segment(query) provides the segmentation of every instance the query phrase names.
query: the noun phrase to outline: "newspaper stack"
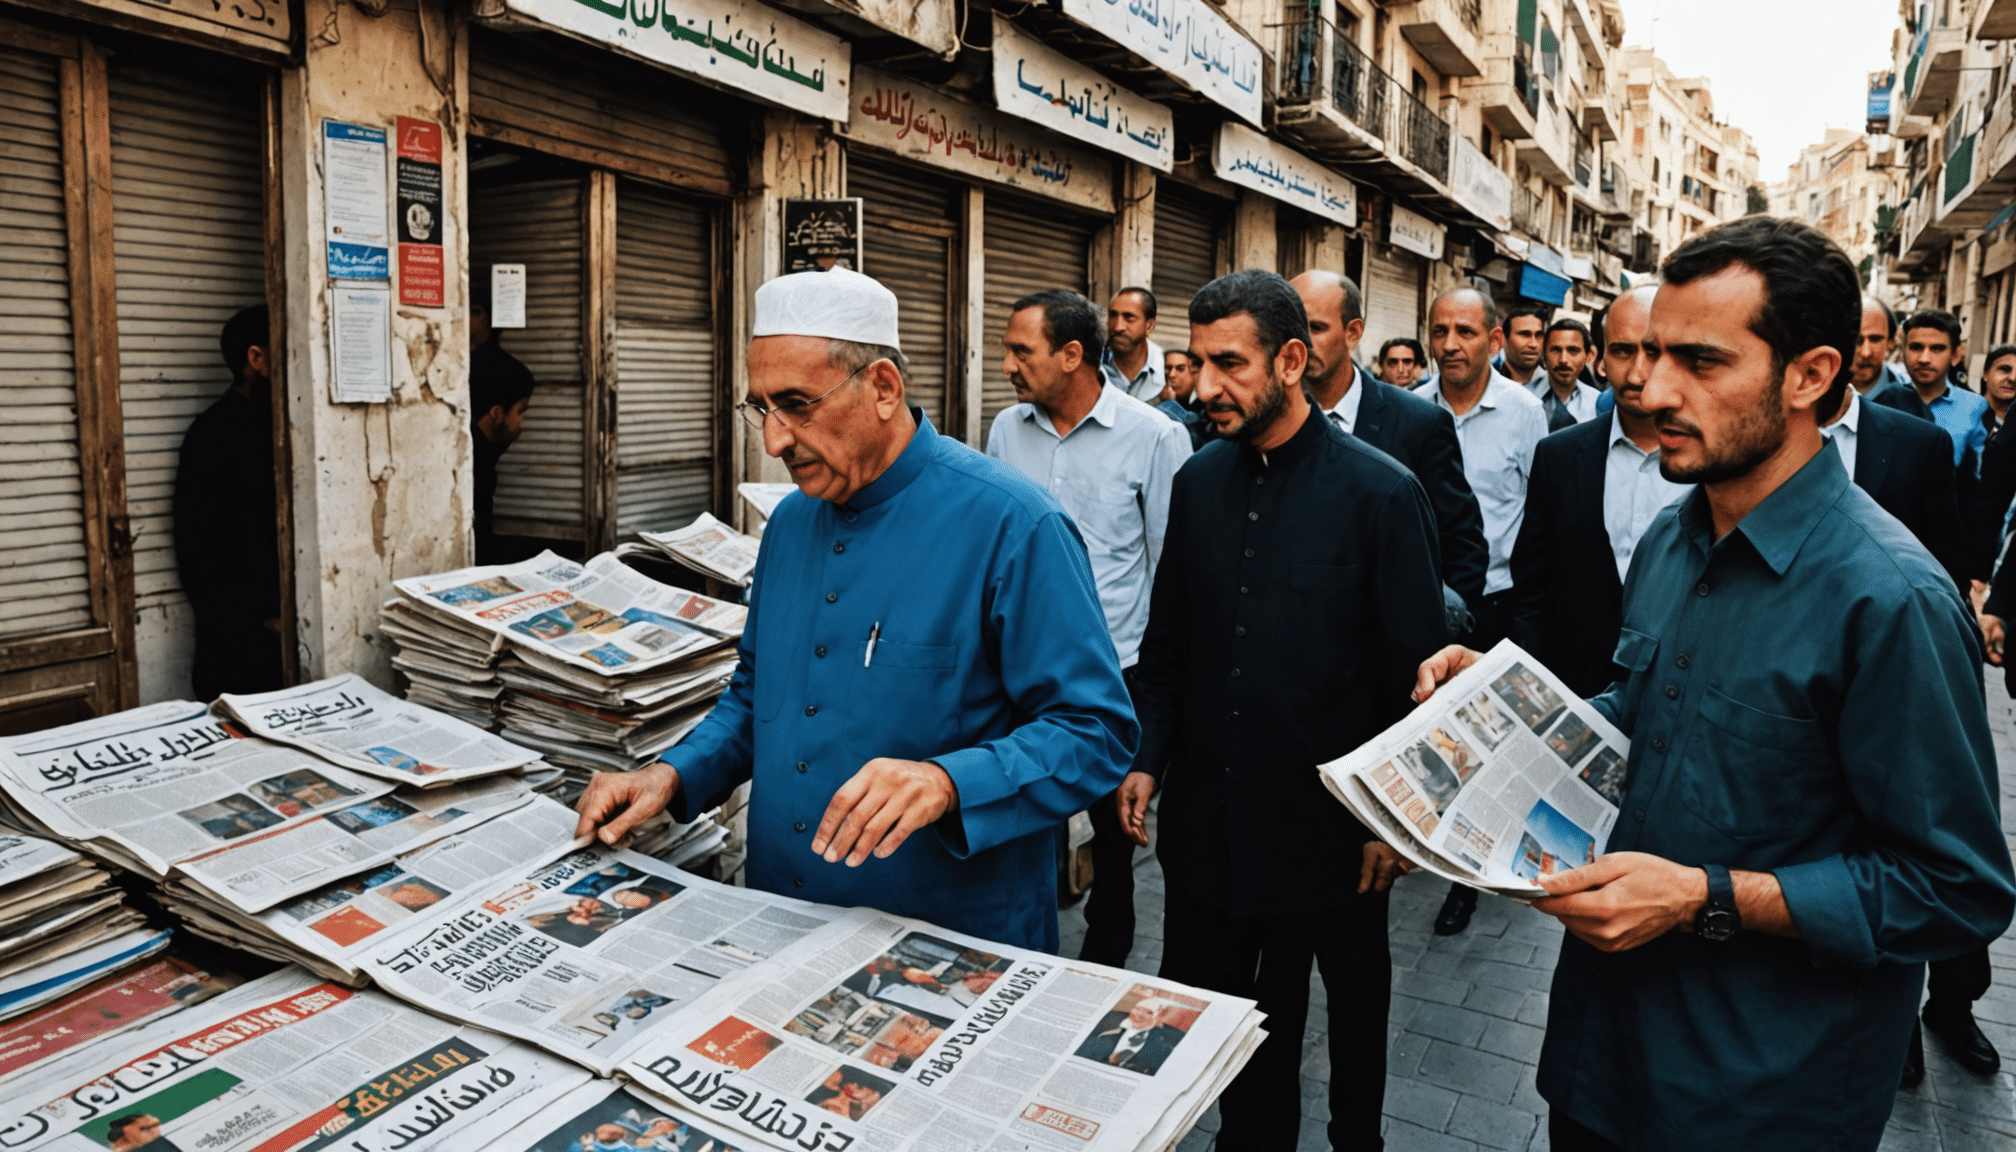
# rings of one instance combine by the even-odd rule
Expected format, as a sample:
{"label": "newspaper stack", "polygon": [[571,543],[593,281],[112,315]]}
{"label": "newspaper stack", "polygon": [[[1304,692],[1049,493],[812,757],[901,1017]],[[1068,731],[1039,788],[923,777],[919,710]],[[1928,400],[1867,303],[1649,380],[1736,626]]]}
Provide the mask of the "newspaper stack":
{"label": "newspaper stack", "polygon": [[479,728],[495,729],[498,697],[503,687],[496,670],[506,645],[503,637],[476,627],[454,617],[434,614],[402,597],[387,601],[381,608],[380,631],[397,646],[390,663],[407,681],[407,699],[439,710]]}
{"label": "newspaper stack", "polygon": [[1507,640],[1449,681],[1399,723],[1350,754],[1319,769],[1325,784],[1360,820],[1415,866],[1457,883],[1527,902],[1544,895],[1537,878],[1591,863],[1604,852],[1623,793],[1629,746],[1627,738],[1532,657]]}
{"label": "newspaper stack", "polygon": [[240,982],[234,975],[209,972],[172,953],[123,961],[105,976],[41,1006],[19,1009],[0,1026],[0,1081],[9,1084],[35,1076],[38,1070],[51,1062],[217,996]]}
{"label": "newspaper stack", "polygon": [[755,537],[744,535],[704,511],[690,526],[666,533],[639,532],[641,542],[621,544],[616,552],[619,557],[642,555],[669,559],[697,573],[729,585],[746,588],[751,580],[761,542]]}
{"label": "newspaper stack", "polygon": [[140,913],[125,904],[123,893],[103,866],[49,839],[0,826],[0,1020],[8,1019],[55,999],[121,965],[143,958],[167,946],[169,933],[146,930]]}

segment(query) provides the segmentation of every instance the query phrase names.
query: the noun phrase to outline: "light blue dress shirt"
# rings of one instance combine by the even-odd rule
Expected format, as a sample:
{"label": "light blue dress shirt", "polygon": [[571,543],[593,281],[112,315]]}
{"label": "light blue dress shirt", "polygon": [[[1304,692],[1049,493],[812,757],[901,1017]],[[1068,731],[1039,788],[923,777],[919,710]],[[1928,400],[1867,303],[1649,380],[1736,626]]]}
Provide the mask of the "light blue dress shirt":
{"label": "light blue dress shirt", "polygon": [[1934,421],[1953,438],[1956,466],[1963,463],[1968,452],[1974,452],[1977,470],[1981,451],[1986,446],[1986,430],[1981,418],[1988,407],[1986,399],[1978,394],[1956,386],[1949,382],[1941,395],[1927,404]]}
{"label": "light blue dress shirt", "polygon": [[1462,454],[1465,474],[1479,502],[1490,556],[1484,593],[1491,595],[1511,588],[1510,558],[1522,519],[1535,446],[1549,431],[1544,406],[1524,387],[1493,370],[1483,396],[1467,413],[1456,415],[1436,382],[1419,384],[1413,391],[1452,413]]}
{"label": "light blue dress shirt", "polygon": [[[664,756],[682,775],[672,815],[689,821],[751,779],[747,876],[751,887],[839,905],[868,905],[1018,947],[1057,951],[1056,834],[1066,820],[1118,786],[1137,748],[1139,729],[1099,604],[1084,545],[1058,502],[1010,468],[936,432],[918,413],[920,427],[893,465],[843,507],[793,493],[780,503],[765,529],[736,673],[709,717]],[[915,833],[893,855],[851,868],[814,854],[809,846],[831,798],[869,759],[929,760],[944,769],[958,790],[958,808]]]}
{"label": "light blue dress shirt", "polygon": [[1192,452],[1188,428],[1107,383],[1087,416],[1062,437],[1047,413],[1033,403],[1020,403],[997,414],[988,435],[986,452],[1045,489],[1069,512],[1084,540],[1107,625],[1123,669],[1134,665],[1147,621],[1151,589],[1166,530],[1171,482]]}
{"label": "light blue dress shirt", "polygon": [[1102,381],[1147,404],[1155,404],[1166,386],[1164,349],[1151,339],[1147,341],[1147,356],[1142,369],[1132,380],[1127,379],[1112,362],[1110,351],[1101,350],[1100,369]]}
{"label": "light blue dress shirt", "polygon": [[1631,561],[1639,542],[1659,512],[1693,490],[1693,485],[1667,481],[1660,472],[1660,451],[1656,448],[1646,453],[1628,437],[1613,409],[1609,418],[1611,430],[1605,461],[1603,516],[1607,535],[1615,558],[1620,582],[1627,580]]}

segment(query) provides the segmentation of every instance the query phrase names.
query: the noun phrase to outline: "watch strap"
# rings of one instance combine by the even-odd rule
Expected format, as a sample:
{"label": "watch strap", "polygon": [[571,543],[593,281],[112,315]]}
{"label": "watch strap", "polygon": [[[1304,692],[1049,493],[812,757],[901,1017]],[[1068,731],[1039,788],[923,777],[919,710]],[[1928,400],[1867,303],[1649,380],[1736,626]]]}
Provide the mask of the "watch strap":
{"label": "watch strap", "polygon": [[1707,878],[1707,901],[1697,921],[1697,933],[1710,940],[1727,940],[1742,928],[1737,906],[1732,877],[1726,867],[1718,864],[1702,865]]}

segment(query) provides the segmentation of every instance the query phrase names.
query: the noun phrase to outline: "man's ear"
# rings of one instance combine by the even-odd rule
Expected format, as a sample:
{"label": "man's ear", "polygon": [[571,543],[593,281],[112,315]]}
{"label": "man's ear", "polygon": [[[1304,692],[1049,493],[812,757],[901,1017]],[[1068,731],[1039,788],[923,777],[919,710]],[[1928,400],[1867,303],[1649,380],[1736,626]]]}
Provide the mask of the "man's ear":
{"label": "man's ear", "polygon": [[1487,342],[1487,358],[1496,356],[1503,350],[1505,339],[1504,328],[1495,326],[1490,332]]}
{"label": "man's ear", "polygon": [[1828,346],[1819,346],[1805,352],[1787,365],[1783,379],[1784,402],[1789,411],[1811,410],[1824,419],[1817,409],[1817,405],[1830,388],[1843,363],[1840,351]]}
{"label": "man's ear", "polygon": [[1344,326],[1344,335],[1347,348],[1355,351],[1358,344],[1362,341],[1365,328],[1365,320],[1360,317],[1347,322]]}
{"label": "man's ear", "polygon": [[256,345],[248,348],[246,355],[246,366],[249,374],[260,376],[270,376],[269,370],[269,363],[266,348]]}
{"label": "man's ear", "polygon": [[1057,353],[1061,360],[1064,374],[1069,375],[1074,372],[1087,361],[1088,353],[1081,342],[1074,340],[1066,343]]}
{"label": "man's ear", "polygon": [[1308,363],[1308,346],[1298,339],[1289,339],[1275,356],[1275,369],[1281,378],[1291,383],[1299,383]]}
{"label": "man's ear", "polygon": [[870,365],[864,376],[874,394],[873,398],[877,414],[883,419],[890,419],[905,409],[906,399],[902,376],[893,362],[883,358]]}

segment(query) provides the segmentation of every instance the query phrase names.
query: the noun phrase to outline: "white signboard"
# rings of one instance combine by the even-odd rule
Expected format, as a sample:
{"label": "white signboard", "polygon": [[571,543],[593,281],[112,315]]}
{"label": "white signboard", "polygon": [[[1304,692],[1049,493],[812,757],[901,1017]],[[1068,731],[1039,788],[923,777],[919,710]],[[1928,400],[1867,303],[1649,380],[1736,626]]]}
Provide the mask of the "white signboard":
{"label": "white signboard", "polygon": [[384,129],[325,120],[323,144],[324,214],[329,276],[337,279],[390,280],[390,221],[387,135]]}
{"label": "white signboard", "polygon": [[522,329],[526,327],[526,266],[522,264],[493,264],[491,268],[491,295],[490,326],[495,329]]}
{"label": "white signboard", "polygon": [[391,400],[390,286],[338,284],[331,292],[332,310],[331,339],[333,403],[373,403]]}
{"label": "white signboard", "polygon": [[1262,49],[1204,0],[1061,0],[1065,15],[1099,32],[1255,126],[1261,125],[1263,61]]}
{"label": "white signboard", "polygon": [[752,94],[778,105],[828,120],[847,118],[852,49],[843,39],[753,0],[506,0],[509,12],[710,82]]}
{"label": "white signboard", "polygon": [[1000,109],[1165,172],[1173,171],[1173,116],[1168,108],[1115,85],[1097,71],[1060,54],[996,15],[993,21],[994,96]]}
{"label": "white signboard", "polygon": [[1114,212],[1114,163],[1106,153],[1075,143],[1021,119],[946,96],[922,85],[864,67],[857,70],[854,87],[857,95],[843,130],[849,139],[966,176],[1012,186],[1101,213]]}
{"label": "white signboard", "polygon": [[1415,253],[1429,259],[1441,259],[1444,253],[1445,227],[1428,218],[1395,204],[1391,208],[1388,240],[1392,245]]}
{"label": "white signboard", "polygon": [[1451,191],[1457,201],[1491,227],[1501,232],[1511,229],[1512,180],[1479,150],[1460,137],[1455,137],[1452,158]]}
{"label": "white signboard", "polygon": [[1236,122],[1221,122],[1213,149],[1213,170],[1220,179],[1261,193],[1349,227],[1358,223],[1354,184],[1314,161]]}

